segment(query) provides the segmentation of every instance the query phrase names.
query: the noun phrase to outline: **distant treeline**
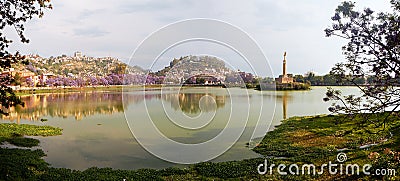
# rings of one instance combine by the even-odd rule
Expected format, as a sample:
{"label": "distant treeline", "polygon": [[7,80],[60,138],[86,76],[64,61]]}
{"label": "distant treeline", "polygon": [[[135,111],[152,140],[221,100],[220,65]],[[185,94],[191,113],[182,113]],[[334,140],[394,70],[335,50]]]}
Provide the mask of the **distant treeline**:
{"label": "distant treeline", "polygon": [[294,77],[294,81],[299,82],[306,83],[315,86],[334,86],[353,85],[355,83],[359,85],[363,85],[368,83],[368,78],[360,77],[350,77],[349,75],[349,80],[351,80],[354,82],[348,81],[338,82],[335,77],[334,75],[329,74],[318,76],[311,72],[310,72],[305,75],[306,76],[300,75],[295,75]]}
{"label": "distant treeline", "polygon": [[[312,72],[310,72],[304,75],[294,75],[293,78],[295,82],[304,83],[313,86],[351,86],[355,84],[360,85],[373,84],[377,82],[375,76],[361,77],[352,77],[348,75],[345,77],[348,77],[348,81],[344,80],[345,81],[338,82],[334,75],[328,74],[319,76]],[[272,78],[266,77],[268,78],[264,78],[260,81],[265,82],[272,82],[275,80]],[[398,77],[396,82],[391,82],[392,85],[400,85],[400,77]]]}
{"label": "distant treeline", "polygon": [[[342,79],[345,81],[338,82],[334,75],[328,74],[320,76],[318,76],[311,72],[310,72],[305,75],[306,76],[300,75],[295,75],[294,77],[294,81],[299,82],[306,83],[315,86],[350,86],[355,84],[359,85],[374,84],[377,82],[375,76],[359,77],[352,77],[348,75],[346,75],[347,79]],[[393,85],[400,85],[400,77],[398,77],[396,82],[392,82]]]}

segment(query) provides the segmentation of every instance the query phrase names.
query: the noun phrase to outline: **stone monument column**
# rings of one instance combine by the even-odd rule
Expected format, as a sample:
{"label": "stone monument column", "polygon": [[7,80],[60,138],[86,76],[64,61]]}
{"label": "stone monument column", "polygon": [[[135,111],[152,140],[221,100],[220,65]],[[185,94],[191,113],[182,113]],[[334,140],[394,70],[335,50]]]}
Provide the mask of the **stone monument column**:
{"label": "stone monument column", "polygon": [[283,77],[286,77],[286,52],[284,52],[283,66],[283,75],[282,73]]}

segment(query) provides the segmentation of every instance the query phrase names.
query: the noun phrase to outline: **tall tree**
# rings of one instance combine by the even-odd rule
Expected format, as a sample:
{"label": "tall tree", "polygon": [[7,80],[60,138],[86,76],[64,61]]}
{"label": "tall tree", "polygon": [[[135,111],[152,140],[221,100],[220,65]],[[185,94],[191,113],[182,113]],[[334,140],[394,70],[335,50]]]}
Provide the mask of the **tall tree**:
{"label": "tall tree", "polygon": [[[45,9],[51,9],[52,7],[49,0],[1,0],[0,3],[0,66],[1,73],[2,72],[12,67],[11,65],[20,61],[24,60],[24,56],[22,56],[17,52],[13,54],[8,51],[8,47],[12,42],[12,40],[7,38],[5,31],[7,27],[14,29],[22,43],[29,43],[29,41],[24,35],[25,28],[24,23],[29,20],[36,16],[40,18],[43,16]],[[15,96],[14,92],[9,86],[13,81],[14,83],[14,78],[10,75],[0,75],[0,114],[8,114],[7,110],[11,107],[18,105],[23,105],[23,102],[19,98]]]}
{"label": "tall tree", "polygon": [[[342,47],[343,53],[346,57],[347,61],[335,65],[330,72],[339,82],[348,81],[359,88],[361,92],[361,96],[349,95],[342,95],[340,91],[329,88],[326,94],[325,101],[333,101],[332,105],[329,109],[331,112],[352,114],[357,113],[370,113],[393,112],[398,111],[400,104],[400,93],[398,78],[400,74],[400,17],[399,19],[400,4],[400,0],[391,0],[392,12],[382,12],[376,13],[369,8],[359,11],[355,10],[355,3],[351,2],[344,2],[338,6],[332,19],[333,23],[331,27],[327,28],[325,31],[327,37],[339,37],[346,40],[347,44]],[[364,120],[369,124],[372,123],[376,125],[385,127],[387,121],[387,117],[382,119],[369,117]],[[359,86],[366,82],[359,79],[367,76],[374,77],[366,86]],[[367,116],[372,116],[376,114],[363,114]]]}

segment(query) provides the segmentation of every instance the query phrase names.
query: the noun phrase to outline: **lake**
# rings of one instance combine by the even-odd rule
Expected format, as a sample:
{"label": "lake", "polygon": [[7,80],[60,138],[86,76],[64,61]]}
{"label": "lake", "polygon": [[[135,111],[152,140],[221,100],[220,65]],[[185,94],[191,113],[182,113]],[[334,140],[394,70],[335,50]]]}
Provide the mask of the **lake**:
{"label": "lake", "polygon": [[[59,136],[43,137],[34,137],[41,141],[40,146],[47,155],[44,159],[54,167],[63,167],[80,170],[95,166],[100,167],[109,167],[121,169],[160,168],[183,165],[165,161],[158,157],[202,159],[207,151],[221,150],[227,146],[231,148],[221,155],[214,154],[211,161],[226,161],[253,158],[261,156],[248,149],[247,143],[251,140],[258,140],[264,136],[267,130],[272,130],[275,125],[279,125],[281,120],[294,116],[325,114],[329,113],[327,109],[330,104],[322,101],[327,87],[313,87],[308,91],[260,91],[235,88],[199,87],[184,87],[180,88],[150,89],[143,92],[140,88],[123,92],[91,92],[56,94],[44,94],[21,97],[26,106],[22,108],[15,108],[8,117],[2,116],[2,122],[13,122],[22,124],[48,125],[63,128],[63,134]],[[176,151],[177,147],[171,146],[168,142],[156,136],[158,132],[163,135],[171,141],[186,144],[198,144],[211,141],[215,137],[224,134],[231,134],[220,140],[215,139],[215,144],[211,144],[206,150],[188,150]],[[338,87],[345,94],[358,92],[356,87]],[[165,154],[157,157],[145,150],[142,145],[156,153]],[[237,142],[231,146],[227,143],[232,140]],[[152,126],[157,127],[157,132],[152,132]]]}

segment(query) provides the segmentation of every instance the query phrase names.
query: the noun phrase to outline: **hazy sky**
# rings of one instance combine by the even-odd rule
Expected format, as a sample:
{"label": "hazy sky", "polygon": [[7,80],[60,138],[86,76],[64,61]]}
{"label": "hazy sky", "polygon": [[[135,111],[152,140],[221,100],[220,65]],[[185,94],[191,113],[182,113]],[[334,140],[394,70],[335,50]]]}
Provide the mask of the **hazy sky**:
{"label": "hazy sky", "polygon": [[[147,1],[117,0],[113,1],[105,0],[76,0],[58,1],[54,0],[52,10],[48,10],[43,18],[30,21],[26,26],[26,34],[32,43],[24,45],[15,42],[11,49],[20,51],[24,53],[36,53],[44,57],[55,56],[63,54],[71,55],[76,51],[82,51],[85,55],[97,57],[108,56],[116,57],[123,61],[127,62],[135,49],[145,38],[162,27],[177,21],[194,18],[210,18],[223,21],[238,27],[250,35],[259,45],[267,57],[275,75],[280,74],[283,51],[288,51],[288,73],[303,74],[309,70],[322,74],[327,73],[336,62],[344,61],[341,51],[341,46],[345,43],[337,38],[326,38],[323,30],[331,24],[330,18],[341,1],[335,0],[324,1],[318,0],[299,0],[229,1],[217,1],[209,0],[197,1],[179,0]],[[358,8],[370,7],[376,11],[386,11],[390,9],[389,0],[364,0],[355,2]],[[189,54],[183,49],[171,51],[166,59]],[[262,62],[252,66],[267,66]],[[203,27],[212,31],[212,27]],[[16,36],[12,31],[10,37]]]}

